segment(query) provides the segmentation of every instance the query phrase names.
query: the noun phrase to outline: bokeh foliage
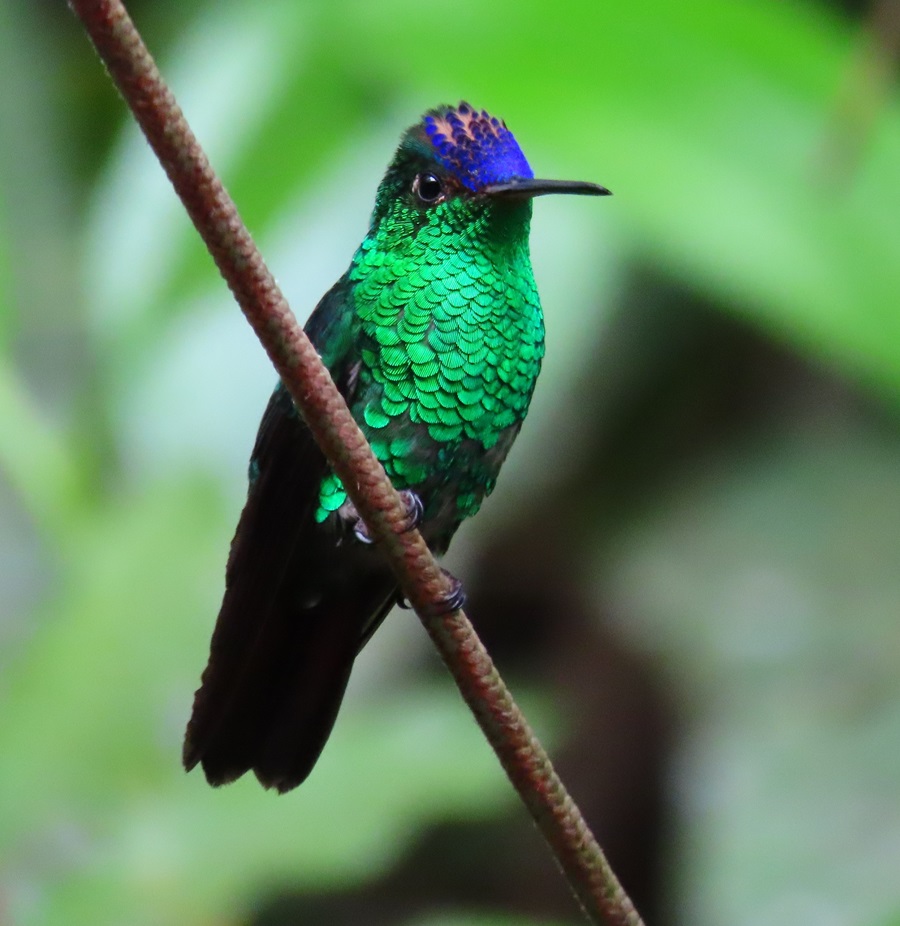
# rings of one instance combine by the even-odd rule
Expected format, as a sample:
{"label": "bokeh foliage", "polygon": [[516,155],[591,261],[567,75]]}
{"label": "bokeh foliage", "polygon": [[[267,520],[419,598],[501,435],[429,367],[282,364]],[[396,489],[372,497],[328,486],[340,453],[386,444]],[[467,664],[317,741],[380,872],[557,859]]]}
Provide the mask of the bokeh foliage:
{"label": "bokeh foliage", "polygon": [[[537,204],[533,256],[548,316],[549,354],[532,415],[496,497],[460,541],[462,563],[478,549],[479,532],[508,521],[534,492],[552,494],[568,472],[581,474],[571,528],[584,542],[582,569],[598,597],[623,615],[621,632],[657,660],[692,720],[673,777],[678,820],[670,861],[673,902],[686,922],[882,924],[899,921],[900,709],[897,553],[900,548],[900,111],[895,78],[877,32],[824,2],[642,0],[631,4],[460,1],[442,15],[407,1],[135,4],[136,16],[193,124],[301,317],[344,268],[364,226],[375,186],[399,131],[429,105],[466,98],[506,117],[539,174],[598,180],[615,190],[611,202]],[[217,793],[179,769],[180,738],[221,591],[224,556],[242,494],[243,465],[273,376],[167,185],[62,3],[4,0],[0,15],[0,641],[0,920],[15,923],[235,923],[274,889],[352,885],[377,877],[429,821],[489,817],[515,804],[450,685],[422,681],[413,669],[422,643],[412,622],[396,616],[367,651],[323,765],[297,794],[279,800],[246,781]],[[589,457],[624,417],[645,433],[656,419],[631,398],[658,382],[677,394],[683,349],[709,316],[774,345],[811,374],[763,397],[766,413],[675,457],[661,446],[652,480],[629,482],[615,518],[595,497]],[[563,721],[535,691],[538,726],[552,744]],[[700,321],[670,308],[702,301]],[[460,916],[459,922],[506,924],[510,919]]]}

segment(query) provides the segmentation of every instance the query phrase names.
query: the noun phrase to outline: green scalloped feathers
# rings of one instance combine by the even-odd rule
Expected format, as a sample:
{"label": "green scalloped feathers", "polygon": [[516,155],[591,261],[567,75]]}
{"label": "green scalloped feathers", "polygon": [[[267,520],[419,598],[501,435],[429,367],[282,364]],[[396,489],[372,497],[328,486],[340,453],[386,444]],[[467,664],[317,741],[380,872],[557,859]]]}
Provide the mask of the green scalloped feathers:
{"label": "green scalloped feathers", "polygon": [[[362,362],[351,410],[397,489],[413,488],[427,478],[440,477],[457,492],[456,506],[459,519],[473,515],[492,488],[504,455],[487,453],[509,429],[517,429],[526,415],[544,352],[544,323],[528,254],[529,214],[491,229],[489,206],[454,198],[429,211],[427,222],[416,230],[402,205],[372,229],[354,257],[349,276],[356,317],[356,338]],[[316,519],[322,521],[347,500],[339,479],[332,474],[323,481]]]}

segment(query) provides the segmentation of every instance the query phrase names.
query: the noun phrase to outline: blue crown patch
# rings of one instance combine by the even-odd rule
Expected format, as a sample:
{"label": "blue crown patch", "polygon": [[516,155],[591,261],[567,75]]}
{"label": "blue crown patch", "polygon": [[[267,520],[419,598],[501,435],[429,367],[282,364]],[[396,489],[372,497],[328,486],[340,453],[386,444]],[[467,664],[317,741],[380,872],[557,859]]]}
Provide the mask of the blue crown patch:
{"label": "blue crown patch", "polygon": [[442,164],[453,172],[466,187],[474,192],[489,184],[506,182],[516,178],[531,179],[534,175],[522,151],[503,121],[491,116],[485,111],[477,112],[468,103],[462,102],[456,107],[442,107],[428,113],[424,118],[425,131]]}

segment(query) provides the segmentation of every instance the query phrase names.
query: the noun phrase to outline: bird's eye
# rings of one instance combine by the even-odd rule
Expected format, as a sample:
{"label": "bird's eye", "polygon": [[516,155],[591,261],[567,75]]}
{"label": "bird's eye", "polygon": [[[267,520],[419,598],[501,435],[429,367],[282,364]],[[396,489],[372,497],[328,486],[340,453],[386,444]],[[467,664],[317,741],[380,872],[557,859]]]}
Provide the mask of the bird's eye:
{"label": "bird's eye", "polygon": [[418,198],[423,202],[429,204],[433,204],[439,201],[443,198],[444,188],[441,180],[432,174],[427,173],[417,174],[413,183],[413,191]]}

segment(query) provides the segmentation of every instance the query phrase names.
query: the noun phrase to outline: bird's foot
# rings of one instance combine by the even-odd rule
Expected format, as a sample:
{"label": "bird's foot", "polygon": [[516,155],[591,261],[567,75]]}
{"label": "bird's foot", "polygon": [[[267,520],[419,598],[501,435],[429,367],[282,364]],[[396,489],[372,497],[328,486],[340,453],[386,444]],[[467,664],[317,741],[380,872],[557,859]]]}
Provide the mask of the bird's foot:
{"label": "bird's foot", "polygon": [[[414,491],[406,489],[398,493],[404,505],[405,513],[398,530],[399,533],[406,533],[418,527],[421,522],[423,514],[423,505],[418,495]],[[356,539],[360,542],[368,545],[373,543],[374,539],[352,502],[348,501],[340,508],[341,517],[351,528]]]}
{"label": "bird's foot", "polygon": [[343,504],[339,510],[339,515],[341,520],[351,531],[356,540],[366,545],[370,545],[374,543],[374,539],[370,533],[365,523],[352,502],[348,500]]}
{"label": "bird's foot", "polygon": [[398,531],[400,533],[407,533],[417,528],[421,524],[424,511],[424,507],[422,502],[418,495],[413,490],[406,489],[398,493],[405,508],[405,515]]}
{"label": "bird's foot", "polygon": [[[449,579],[451,587],[448,592],[438,600],[430,604],[426,610],[428,616],[435,617],[452,613],[464,607],[467,597],[461,581],[443,568],[442,573]],[[411,605],[405,597],[399,595],[397,604],[400,608],[411,609]]]}

